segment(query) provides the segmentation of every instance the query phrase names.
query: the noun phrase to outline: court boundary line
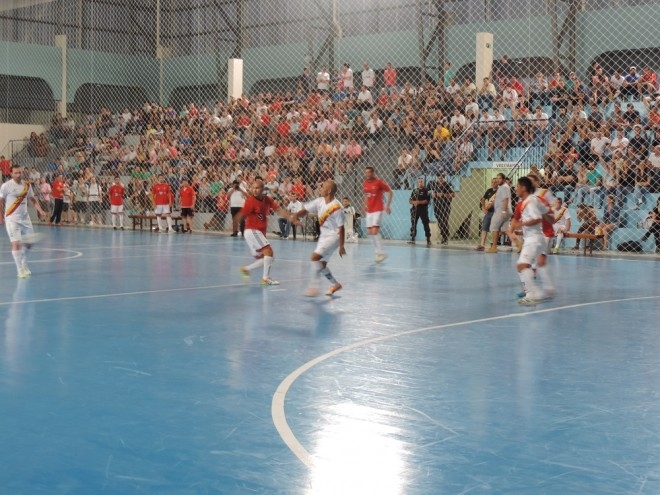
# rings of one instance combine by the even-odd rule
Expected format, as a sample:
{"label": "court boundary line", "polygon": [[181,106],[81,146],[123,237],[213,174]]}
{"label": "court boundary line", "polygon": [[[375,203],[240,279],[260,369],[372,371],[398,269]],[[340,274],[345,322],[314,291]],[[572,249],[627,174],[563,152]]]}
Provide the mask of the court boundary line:
{"label": "court boundary line", "polygon": [[274,393],[271,403],[271,418],[278,433],[286,445],[299,460],[307,467],[311,469],[314,463],[314,459],[297,438],[286,420],[285,403],[287,393],[296,380],[315,366],[341,354],[369,345],[411,335],[437,330],[442,330],[475,324],[561,311],[592,306],[617,303],[660,299],[660,295],[598,301],[575,304],[496,316],[419,328],[361,340],[338,348],[311,359],[294,370],[280,383]]}
{"label": "court boundary line", "polygon": [[[38,248],[32,250],[32,252],[57,251],[67,252],[74,253],[74,255],[66,257],[58,258],[54,258],[39,260],[30,260],[30,264],[63,261],[71,260],[79,258],[83,256],[83,252],[71,249],[57,248]],[[0,265],[15,265],[15,261],[1,261]]]}

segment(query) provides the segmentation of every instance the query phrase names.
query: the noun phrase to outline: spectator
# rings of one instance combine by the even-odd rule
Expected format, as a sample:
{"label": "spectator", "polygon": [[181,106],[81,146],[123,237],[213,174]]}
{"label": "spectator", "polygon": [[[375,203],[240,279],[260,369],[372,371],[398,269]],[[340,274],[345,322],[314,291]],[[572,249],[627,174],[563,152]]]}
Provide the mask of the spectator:
{"label": "spectator", "polygon": [[481,225],[481,235],[479,244],[476,249],[478,251],[484,251],[488,234],[490,231],[490,226],[494,211],[494,206],[495,196],[499,183],[496,177],[491,180],[491,187],[485,192],[480,201],[480,205],[484,216]]}
{"label": "spectator", "polygon": [[556,198],[553,207],[555,213],[554,216],[555,221],[553,225],[553,230],[555,234],[555,245],[553,251],[554,255],[558,253],[562,243],[565,234],[571,231],[571,216],[567,205],[563,203],[561,199]]}
{"label": "spectator", "polygon": [[648,95],[655,95],[659,88],[656,74],[655,74],[648,65],[643,69],[641,77],[637,80],[637,94],[641,97]]}
{"label": "spectator", "polygon": [[3,154],[0,158],[0,170],[2,174],[2,181],[3,183],[7,181],[11,178],[11,170],[12,166],[11,161],[7,159]]}
{"label": "spectator", "polygon": [[370,67],[368,62],[363,63],[363,70],[361,74],[362,81],[362,85],[371,91],[375,87],[376,76],[374,70]]}
{"label": "spectator", "polygon": [[640,240],[643,244],[652,234],[655,242],[655,250],[656,254],[660,253],[660,199],[659,197],[655,207],[649,214],[650,224],[647,231]]}
{"label": "spectator", "polygon": [[317,90],[321,93],[327,93],[330,88],[330,76],[325,66],[322,66],[320,71],[317,74],[316,80],[317,84]]}
{"label": "spectator", "polygon": [[426,186],[422,177],[417,179],[417,187],[412,191],[409,199],[411,220],[410,239],[407,244],[415,244],[418,220],[421,219],[425,234],[427,247],[431,247],[431,235],[429,221],[428,208],[431,198],[429,189]]}
{"label": "spectator", "polygon": [[647,161],[645,160],[639,163],[636,168],[634,192],[635,203],[634,210],[638,210],[641,205],[645,203],[645,197],[649,192],[651,184],[651,175],[647,165]]}
{"label": "spectator", "polygon": [[[578,205],[576,213],[577,220],[581,222],[581,224],[577,231],[578,234],[586,233],[594,235],[599,222],[595,212],[593,208],[583,204],[582,205]],[[575,245],[572,249],[579,252],[580,243],[580,239],[578,238]]]}
{"label": "spectator", "polygon": [[491,82],[489,77],[484,77],[482,85],[478,92],[478,107],[484,109],[493,109],[495,101],[497,94],[494,84]]}
{"label": "spectator", "polygon": [[605,209],[604,209],[602,221],[597,228],[603,233],[603,248],[607,251],[609,248],[609,241],[611,233],[619,227],[620,221],[620,208],[616,203],[616,198],[612,195],[608,195],[607,197]]}
{"label": "spectator", "polygon": [[397,83],[397,72],[390,62],[387,62],[385,71],[383,72],[383,77],[385,88],[390,96],[391,95],[398,92]]}
{"label": "spectator", "polygon": [[621,88],[621,96],[628,100],[634,100],[638,99],[639,95],[638,88],[638,82],[640,77],[636,70],[635,66],[630,67],[629,73],[625,76],[624,81]]}
{"label": "spectator", "polygon": [[490,253],[498,253],[497,246],[501,232],[507,232],[509,221],[512,215],[513,210],[511,190],[510,186],[506,182],[506,176],[502,173],[497,174],[498,186],[494,202],[494,213],[491,222],[492,244],[485,252]]}
{"label": "spectator", "polygon": [[439,231],[440,240],[438,241],[443,245],[448,244],[450,234],[449,229],[449,218],[451,211],[451,204],[455,194],[451,185],[442,174],[438,174],[436,181],[430,187],[431,193],[433,200],[433,207]]}

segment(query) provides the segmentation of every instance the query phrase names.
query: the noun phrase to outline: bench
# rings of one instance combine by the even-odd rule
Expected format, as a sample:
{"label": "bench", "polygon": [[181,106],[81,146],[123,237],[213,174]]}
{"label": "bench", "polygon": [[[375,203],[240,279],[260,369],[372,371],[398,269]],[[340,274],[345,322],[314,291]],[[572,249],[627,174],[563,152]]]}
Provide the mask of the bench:
{"label": "bench", "polygon": [[587,246],[587,242],[589,246],[589,254],[592,255],[593,253],[593,247],[594,241],[603,239],[604,235],[600,234],[578,233],[565,233],[564,237],[566,238],[579,239],[584,240],[583,249],[583,255],[587,256],[586,255]]}
{"label": "bench", "polygon": [[[132,226],[134,231],[139,226],[140,230],[143,230],[144,224],[148,219],[149,223],[149,230],[152,231],[156,220],[156,215],[134,214],[136,215],[128,215],[128,218],[132,220]],[[182,220],[180,216],[172,216],[171,218],[174,224],[174,226],[178,227],[178,223]]]}

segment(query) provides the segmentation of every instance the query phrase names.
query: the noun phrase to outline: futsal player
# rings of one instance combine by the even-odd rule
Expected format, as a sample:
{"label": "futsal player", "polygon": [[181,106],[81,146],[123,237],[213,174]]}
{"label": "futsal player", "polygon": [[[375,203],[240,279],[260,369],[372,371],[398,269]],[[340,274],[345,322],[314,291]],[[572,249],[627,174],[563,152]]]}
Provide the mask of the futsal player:
{"label": "futsal player", "polygon": [[194,214],[194,209],[196,201],[196,194],[194,188],[190,186],[189,179],[187,178],[183,178],[181,187],[179,191],[180,203],[181,208],[182,228],[182,233],[192,233],[192,225]]}
{"label": "futsal player", "polygon": [[36,198],[29,182],[22,178],[22,168],[14,164],[11,169],[11,179],[0,186],[0,223],[4,221],[12,247],[12,255],[16,265],[18,278],[27,278],[31,273],[27,264],[27,250],[31,248],[31,243],[36,239],[28,212],[27,205],[28,201],[33,204],[41,217],[47,217]]}
{"label": "futsal player", "polygon": [[279,285],[279,282],[270,278],[270,272],[273,261],[273,250],[265,236],[270,213],[274,212],[283,218],[287,218],[291,221],[293,217],[288,211],[282,208],[269,196],[263,194],[264,184],[261,179],[257,179],[250,186],[251,195],[246,198],[244,205],[234,218],[234,229],[245,219],[245,225],[244,238],[247,243],[251,253],[256,259],[252,264],[240,267],[240,271],[244,278],[248,281],[250,272],[256,268],[263,267],[263,274],[260,285]]}
{"label": "futsal player", "polygon": [[[534,188],[531,180],[525,176],[517,181],[516,191],[522,203],[520,220],[513,220],[513,228],[522,228],[523,236],[523,246],[518,260],[517,267],[520,279],[526,289],[526,296],[518,300],[520,305],[535,305],[547,297],[536,283],[534,279],[534,273],[531,265],[538,259],[541,254],[545,254],[546,243],[541,224],[544,216],[548,214],[550,210],[534,194]],[[546,277],[542,279],[544,285],[550,281],[546,271]]]}
{"label": "futsal player", "polygon": [[[164,175],[159,175],[157,183],[153,185],[151,192],[151,197],[157,222],[157,231],[161,231],[173,233],[171,214],[171,209],[173,201],[173,195],[169,184],[164,179]],[[161,222],[161,216],[165,216],[167,224],[167,229],[163,229]]]}
{"label": "futsal player", "polygon": [[345,240],[345,217],[342,204],[336,198],[337,187],[335,181],[327,180],[321,185],[320,192],[321,196],[305,204],[302,209],[293,216],[295,222],[309,213],[317,215],[320,226],[320,233],[316,248],[311,256],[311,265],[312,273],[310,283],[304,295],[315,298],[319,293],[318,280],[322,274],[332,285],[328,288],[326,295],[331,296],[342,289],[342,285],[336,280],[327,266],[329,260],[333,253],[338,249],[341,258],[346,253],[344,244]]}
{"label": "futsal player", "polygon": [[[389,215],[391,211],[390,207],[393,198],[393,194],[389,185],[384,181],[376,177],[375,172],[373,167],[369,166],[365,168],[365,180],[363,184],[364,198],[364,210],[366,213],[366,225],[368,234],[375,248],[375,259],[376,263],[383,262],[387,256],[382,247],[382,238],[380,233],[381,219],[383,211]],[[388,193],[387,204],[383,203],[384,193]]]}

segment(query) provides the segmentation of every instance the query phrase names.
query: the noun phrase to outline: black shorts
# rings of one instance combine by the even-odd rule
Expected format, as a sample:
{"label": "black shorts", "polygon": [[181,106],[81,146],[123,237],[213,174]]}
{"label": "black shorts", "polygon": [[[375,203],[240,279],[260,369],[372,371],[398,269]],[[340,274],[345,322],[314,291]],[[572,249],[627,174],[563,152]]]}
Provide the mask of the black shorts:
{"label": "black shorts", "polygon": [[75,202],[73,205],[73,210],[79,213],[85,213],[87,209],[87,203],[85,202]]}
{"label": "black shorts", "polygon": [[70,203],[63,203],[63,207],[62,211],[64,212],[68,212],[70,207]]}
{"label": "black shorts", "polygon": [[181,217],[194,217],[194,213],[192,208],[181,208]]}

